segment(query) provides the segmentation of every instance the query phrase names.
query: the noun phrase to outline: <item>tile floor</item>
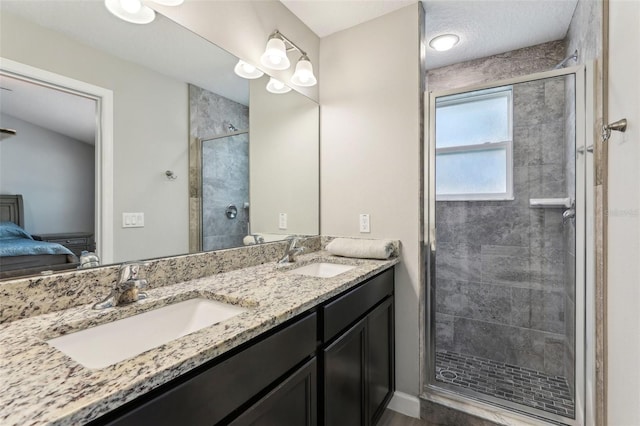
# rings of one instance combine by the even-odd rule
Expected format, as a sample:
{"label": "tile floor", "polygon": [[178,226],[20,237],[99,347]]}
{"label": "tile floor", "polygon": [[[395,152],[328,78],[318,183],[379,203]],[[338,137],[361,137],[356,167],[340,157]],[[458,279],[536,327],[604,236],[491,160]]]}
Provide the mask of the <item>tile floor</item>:
{"label": "tile floor", "polygon": [[574,417],[574,403],[566,379],[560,376],[549,376],[537,371],[497,362],[478,357],[471,356],[448,351],[437,351],[436,356],[436,380],[455,385],[466,387],[474,391],[482,393],[542,410],[551,413],[572,418]]}

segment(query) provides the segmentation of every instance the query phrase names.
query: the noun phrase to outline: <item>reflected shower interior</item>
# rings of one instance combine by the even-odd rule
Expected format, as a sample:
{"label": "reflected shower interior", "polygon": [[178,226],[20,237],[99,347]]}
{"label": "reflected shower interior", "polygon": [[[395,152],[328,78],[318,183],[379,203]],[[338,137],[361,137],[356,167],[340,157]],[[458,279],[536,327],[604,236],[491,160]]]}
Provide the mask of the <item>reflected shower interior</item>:
{"label": "reflected shower interior", "polygon": [[249,234],[249,137],[248,131],[240,132],[230,123],[229,130],[234,127],[233,133],[202,141],[202,230],[203,250],[216,250],[242,246],[244,237]]}

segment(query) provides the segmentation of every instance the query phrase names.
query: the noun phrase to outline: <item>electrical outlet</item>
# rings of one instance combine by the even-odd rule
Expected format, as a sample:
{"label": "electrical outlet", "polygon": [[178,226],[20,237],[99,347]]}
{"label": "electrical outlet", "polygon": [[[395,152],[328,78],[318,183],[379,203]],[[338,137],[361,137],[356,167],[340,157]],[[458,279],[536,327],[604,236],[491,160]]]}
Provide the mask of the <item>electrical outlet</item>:
{"label": "electrical outlet", "polygon": [[370,215],[368,214],[360,214],[359,227],[360,233],[370,233]]}
{"label": "electrical outlet", "polygon": [[122,213],[122,227],[125,228],[140,227],[144,227],[144,213],[140,212],[133,213]]}
{"label": "electrical outlet", "polygon": [[279,216],[279,228],[280,230],[284,230],[287,229],[287,214],[285,213],[280,213]]}

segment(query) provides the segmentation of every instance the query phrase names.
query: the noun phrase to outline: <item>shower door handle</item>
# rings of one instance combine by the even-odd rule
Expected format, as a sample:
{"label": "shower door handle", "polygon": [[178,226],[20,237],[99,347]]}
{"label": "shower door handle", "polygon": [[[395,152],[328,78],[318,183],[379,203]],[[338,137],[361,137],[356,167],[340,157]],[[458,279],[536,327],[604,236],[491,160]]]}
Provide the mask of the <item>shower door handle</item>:
{"label": "shower door handle", "polygon": [[574,207],[571,208],[564,211],[562,216],[563,218],[563,223],[571,219],[574,219],[576,215],[576,211]]}
{"label": "shower door handle", "polygon": [[[595,146],[591,145],[586,148],[586,152],[591,153],[595,152],[594,151],[594,147]],[[579,154],[584,154],[585,152],[585,148],[583,147],[579,148],[575,151]]]}

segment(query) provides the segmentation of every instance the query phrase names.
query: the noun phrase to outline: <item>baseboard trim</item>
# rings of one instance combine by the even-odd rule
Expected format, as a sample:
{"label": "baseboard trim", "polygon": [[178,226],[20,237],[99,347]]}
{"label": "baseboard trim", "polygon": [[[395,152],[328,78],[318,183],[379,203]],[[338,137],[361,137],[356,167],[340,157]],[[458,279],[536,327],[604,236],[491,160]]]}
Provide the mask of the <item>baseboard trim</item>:
{"label": "baseboard trim", "polygon": [[404,415],[415,418],[420,418],[420,401],[418,397],[404,393],[399,391],[395,391],[387,407],[387,408]]}

